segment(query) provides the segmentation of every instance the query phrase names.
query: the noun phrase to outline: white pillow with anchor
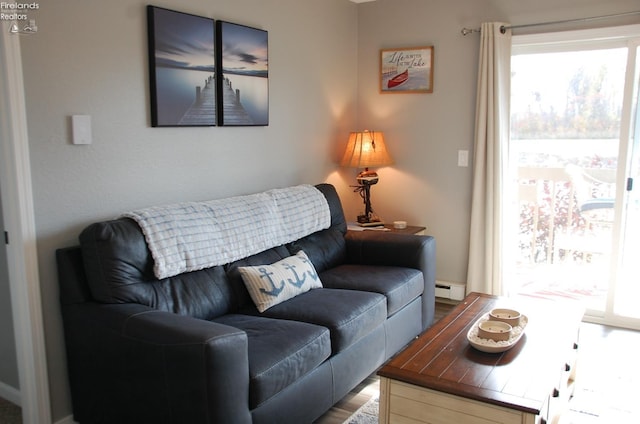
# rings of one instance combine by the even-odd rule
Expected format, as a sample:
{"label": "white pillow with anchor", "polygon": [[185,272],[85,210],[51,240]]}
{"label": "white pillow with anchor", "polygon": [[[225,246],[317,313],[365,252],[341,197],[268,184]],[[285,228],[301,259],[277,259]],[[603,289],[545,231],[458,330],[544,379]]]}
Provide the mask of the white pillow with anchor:
{"label": "white pillow with anchor", "polygon": [[247,289],[258,310],[262,313],[269,308],[310,290],[323,287],[315,268],[304,251],[299,251],[296,255],[288,257],[270,265],[263,265],[243,267],[238,268]]}

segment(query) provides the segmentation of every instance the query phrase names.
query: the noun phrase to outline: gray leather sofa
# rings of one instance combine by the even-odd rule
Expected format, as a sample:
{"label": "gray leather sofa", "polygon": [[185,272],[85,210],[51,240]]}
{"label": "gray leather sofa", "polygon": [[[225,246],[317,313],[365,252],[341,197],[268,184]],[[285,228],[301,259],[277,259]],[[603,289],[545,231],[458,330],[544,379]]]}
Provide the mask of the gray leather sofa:
{"label": "gray leather sofa", "polygon": [[[275,247],[235,262],[159,280],[152,274],[153,260],[139,226],[132,219],[124,218],[92,224],[80,234],[80,245],[57,250],[61,302],[74,418],[78,423],[311,423],[432,323],[434,311],[435,263],[435,240],[428,236],[414,236],[374,232],[348,232],[340,200],[333,186],[321,183],[315,187],[325,195],[331,210],[331,226],[289,244]],[[242,282],[238,270],[239,266],[271,264],[289,256],[303,249],[315,267],[324,288],[313,289],[259,313]]]}

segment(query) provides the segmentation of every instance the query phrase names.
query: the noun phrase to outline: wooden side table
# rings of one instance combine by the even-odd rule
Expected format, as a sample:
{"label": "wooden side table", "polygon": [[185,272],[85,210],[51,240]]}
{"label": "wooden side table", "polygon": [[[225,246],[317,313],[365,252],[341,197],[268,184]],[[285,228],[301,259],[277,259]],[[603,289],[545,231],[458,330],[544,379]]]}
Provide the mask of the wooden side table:
{"label": "wooden side table", "polygon": [[356,224],[348,224],[348,230],[353,231],[375,231],[388,232],[398,234],[421,235],[426,235],[426,227],[422,226],[412,226],[408,225],[405,229],[398,229],[394,228],[392,224],[386,224],[382,227],[361,227]]}

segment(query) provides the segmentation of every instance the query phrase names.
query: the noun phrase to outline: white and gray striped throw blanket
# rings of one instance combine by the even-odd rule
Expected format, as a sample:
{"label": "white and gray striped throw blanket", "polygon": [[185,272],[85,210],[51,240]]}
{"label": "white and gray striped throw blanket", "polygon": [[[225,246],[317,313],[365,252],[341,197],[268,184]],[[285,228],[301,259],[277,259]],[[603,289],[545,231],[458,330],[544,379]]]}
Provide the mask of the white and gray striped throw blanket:
{"label": "white and gray striped throw blanket", "polygon": [[295,240],[329,227],[331,222],[329,206],[323,194],[310,184],[271,190],[256,194],[202,202],[189,202],[148,208],[130,212],[123,215],[135,220],[141,228],[155,262],[154,273],[160,279],[231,262]]}

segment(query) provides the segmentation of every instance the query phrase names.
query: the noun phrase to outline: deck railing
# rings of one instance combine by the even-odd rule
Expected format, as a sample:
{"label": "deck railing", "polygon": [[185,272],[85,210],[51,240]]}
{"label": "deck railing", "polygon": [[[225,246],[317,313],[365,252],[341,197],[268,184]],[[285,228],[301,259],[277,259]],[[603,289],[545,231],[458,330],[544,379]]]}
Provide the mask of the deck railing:
{"label": "deck railing", "polygon": [[[519,223],[518,242],[519,262],[551,264],[568,260],[590,260],[594,254],[606,253],[610,244],[611,228],[612,201],[606,211],[581,211],[581,197],[577,193],[584,192],[592,199],[608,197],[612,200],[615,193],[615,185],[608,181],[588,181],[588,186],[583,187],[581,182],[565,168],[522,167],[518,169],[518,195]],[[593,219],[593,213],[600,214],[600,220]],[[615,174],[615,169],[608,169],[606,173]],[[616,181],[614,176],[610,181]],[[602,218],[603,212],[607,217]]]}

